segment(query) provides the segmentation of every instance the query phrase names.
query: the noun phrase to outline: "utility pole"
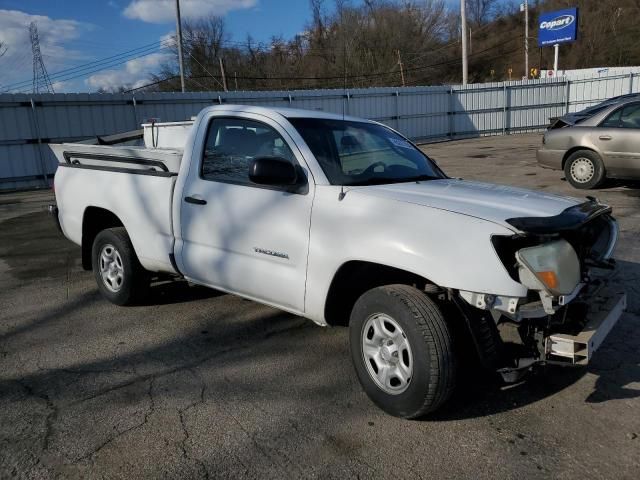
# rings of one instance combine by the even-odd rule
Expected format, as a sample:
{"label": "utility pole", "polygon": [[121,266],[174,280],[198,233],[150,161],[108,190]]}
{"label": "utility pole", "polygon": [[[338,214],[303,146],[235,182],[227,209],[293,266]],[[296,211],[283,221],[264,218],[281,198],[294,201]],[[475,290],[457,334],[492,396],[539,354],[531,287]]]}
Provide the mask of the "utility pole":
{"label": "utility pole", "polygon": [[397,50],[398,61],[398,65],[399,65],[402,83],[402,86],[405,87],[405,79],[403,69],[403,64],[401,58],[400,50]]}
{"label": "utility pole", "polygon": [[529,25],[528,4],[528,0],[524,0],[524,3],[520,6],[524,8],[525,18],[525,37],[524,41],[525,63],[525,77],[529,79]]}
{"label": "utility pole", "polygon": [[226,92],[228,91],[226,78],[223,61],[221,57],[219,57],[219,62],[224,91]]}
{"label": "utility pole", "polygon": [[180,0],[176,0],[176,22],[178,50],[178,56],[180,73],[181,85],[181,90],[183,94],[185,91],[184,66],[183,60],[182,39],[181,21],[180,10]]}
{"label": "utility pole", "polygon": [[467,32],[466,9],[466,0],[460,0],[461,20],[462,46],[462,82],[465,86],[468,82],[468,74],[467,41]]}

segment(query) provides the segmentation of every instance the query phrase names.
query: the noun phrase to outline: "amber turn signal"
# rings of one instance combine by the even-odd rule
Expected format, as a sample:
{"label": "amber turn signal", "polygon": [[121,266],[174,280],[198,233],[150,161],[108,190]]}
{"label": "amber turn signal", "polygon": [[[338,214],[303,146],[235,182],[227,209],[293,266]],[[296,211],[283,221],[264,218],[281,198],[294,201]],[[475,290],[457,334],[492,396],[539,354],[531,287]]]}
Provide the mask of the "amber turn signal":
{"label": "amber turn signal", "polygon": [[554,290],[558,287],[559,282],[555,272],[553,271],[545,271],[541,272],[536,272],[537,277],[546,285],[549,289]]}

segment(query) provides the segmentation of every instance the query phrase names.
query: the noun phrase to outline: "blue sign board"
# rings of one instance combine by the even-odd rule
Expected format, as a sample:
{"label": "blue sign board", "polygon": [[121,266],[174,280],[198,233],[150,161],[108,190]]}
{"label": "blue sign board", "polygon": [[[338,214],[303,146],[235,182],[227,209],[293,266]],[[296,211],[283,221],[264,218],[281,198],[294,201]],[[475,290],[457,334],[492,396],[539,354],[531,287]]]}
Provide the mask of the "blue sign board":
{"label": "blue sign board", "polygon": [[538,44],[540,47],[563,43],[574,42],[577,38],[578,16],[578,8],[571,8],[552,12],[541,13],[539,20]]}

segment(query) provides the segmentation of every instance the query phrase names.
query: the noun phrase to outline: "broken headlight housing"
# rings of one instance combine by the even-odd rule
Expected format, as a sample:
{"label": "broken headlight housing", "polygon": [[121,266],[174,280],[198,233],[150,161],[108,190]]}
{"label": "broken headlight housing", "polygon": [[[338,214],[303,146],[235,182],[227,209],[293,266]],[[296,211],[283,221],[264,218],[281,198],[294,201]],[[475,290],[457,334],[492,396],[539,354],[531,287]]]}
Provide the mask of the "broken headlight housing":
{"label": "broken headlight housing", "polygon": [[579,258],[571,244],[565,240],[559,239],[554,241],[535,246],[523,248],[515,252],[519,267],[518,271],[520,282],[527,287],[533,290],[545,290],[554,296],[568,295],[577,287],[581,277],[581,267]]}

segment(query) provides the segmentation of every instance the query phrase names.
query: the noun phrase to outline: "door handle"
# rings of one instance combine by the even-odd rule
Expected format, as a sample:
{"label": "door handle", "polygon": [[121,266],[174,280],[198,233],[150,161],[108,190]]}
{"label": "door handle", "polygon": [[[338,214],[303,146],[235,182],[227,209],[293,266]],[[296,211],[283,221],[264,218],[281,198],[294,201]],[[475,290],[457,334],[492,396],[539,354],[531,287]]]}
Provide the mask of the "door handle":
{"label": "door handle", "polygon": [[196,198],[191,196],[187,196],[185,197],[184,198],[185,202],[192,204],[199,205],[203,205],[207,204],[207,201],[202,199]]}
{"label": "door handle", "polygon": [[603,140],[607,140],[607,141],[612,139],[613,138],[609,135],[602,135],[598,137],[600,138],[598,139]]}

